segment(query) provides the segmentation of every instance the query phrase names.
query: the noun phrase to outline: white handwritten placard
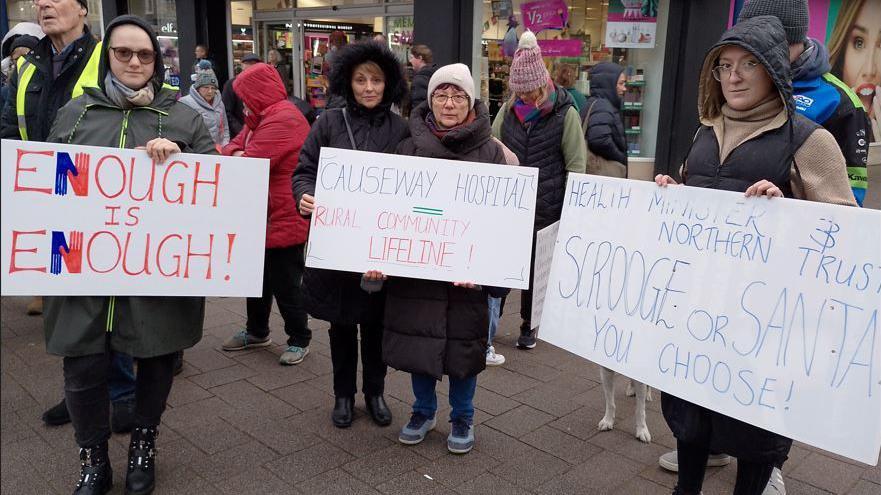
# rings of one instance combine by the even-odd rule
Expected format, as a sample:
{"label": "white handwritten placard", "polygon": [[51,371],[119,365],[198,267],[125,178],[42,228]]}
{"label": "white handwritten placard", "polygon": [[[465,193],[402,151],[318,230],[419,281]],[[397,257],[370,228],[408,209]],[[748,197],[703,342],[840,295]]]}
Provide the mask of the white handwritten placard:
{"label": "white handwritten placard", "polygon": [[559,228],[559,221],[558,221],[540,230],[536,234],[536,246],[534,260],[534,273],[533,280],[531,324],[533,329],[539,326],[544,303],[544,300]]}
{"label": "white handwritten placard", "polygon": [[306,264],[310,267],[359,272],[375,269],[389,275],[445,281],[469,281],[480,284],[516,288],[528,288],[537,177],[537,169],[356,151],[322,147],[316,183],[316,208],[312,215]]}
{"label": "white handwritten placard", "polygon": [[192,154],[174,154],[163,163],[154,163],[144,151],[87,146],[3,140],[2,145],[2,172],[0,198],[2,295],[260,296],[262,289],[269,160]]}
{"label": "white handwritten placard", "polygon": [[651,183],[570,174],[539,334],[543,340],[681,398],[794,439],[869,464],[877,464],[881,439],[881,226],[881,212],[787,199],[745,198],[742,194],[677,186],[660,188]]}

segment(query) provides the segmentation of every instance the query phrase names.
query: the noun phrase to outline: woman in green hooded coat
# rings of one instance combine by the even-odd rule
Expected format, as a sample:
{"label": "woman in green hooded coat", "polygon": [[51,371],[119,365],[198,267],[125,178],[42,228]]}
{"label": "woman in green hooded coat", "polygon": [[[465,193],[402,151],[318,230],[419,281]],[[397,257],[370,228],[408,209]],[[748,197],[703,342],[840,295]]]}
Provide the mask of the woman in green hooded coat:
{"label": "woman in green hooded coat", "polygon": [[[80,449],[81,475],[74,494],[105,494],[112,487],[112,474],[107,451],[110,435],[108,373],[112,351],[128,354],[137,360],[135,427],[132,433],[126,482],[126,494],[144,494],[153,492],[155,472],[155,437],[172,383],[175,353],[201,340],[205,301],[202,297],[150,297],[118,296],[84,297],[48,297],[45,304],[45,327],[47,352],[64,356],[64,377],[65,397]],[[148,23],[136,16],[121,16],[111,21],[105,32],[97,87],[85,88],[84,95],[71,101],[58,112],[48,141],[54,142],[124,148],[144,148],[155,162],[162,163],[174,152],[216,154],[214,143],[199,114],[176,100],[177,89],[162,84],[164,68],[159,44]]]}

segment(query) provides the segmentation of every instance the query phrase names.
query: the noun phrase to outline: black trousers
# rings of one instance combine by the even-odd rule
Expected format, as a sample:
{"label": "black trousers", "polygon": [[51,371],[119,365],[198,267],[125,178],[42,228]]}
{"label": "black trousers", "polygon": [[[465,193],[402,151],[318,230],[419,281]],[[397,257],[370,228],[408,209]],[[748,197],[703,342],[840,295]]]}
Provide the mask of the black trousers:
{"label": "black trousers", "polygon": [[[520,313],[521,318],[526,329],[530,329],[531,327],[533,290],[534,280],[534,266],[536,245],[537,235],[537,231],[534,231],[532,239],[532,247],[530,255],[529,285],[528,289],[521,290]],[[521,324],[521,332],[523,328]]]}
{"label": "black trousers", "polygon": [[262,298],[247,298],[247,319],[246,328],[249,334],[262,338],[269,335],[269,321],[273,298],[274,297],[284,321],[284,328],[288,337],[287,346],[308,347],[312,335],[308,325],[308,317],[302,301],[301,285],[304,268],[304,244],[285,248],[269,248],[265,250],[263,285]]}
{"label": "black trousers", "polygon": [[[77,357],[65,357],[63,361],[65,399],[75,431],[75,438],[78,445],[84,448],[94,447],[107,441],[111,437],[110,422],[110,399],[108,381],[112,360],[112,356],[109,350],[104,353]],[[135,426],[155,426],[159,424],[172,386],[175,354],[171,353],[157,357],[136,359],[137,369],[135,384]]]}
{"label": "black trousers", "polygon": [[[339,397],[354,397],[357,391],[358,337],[358,325],[331,323],[329,333],[334,379],[334,396]],[[360,341],[362,372],[362,392],[368,396],[382,395],[384,391],[384,384],[387,368],[382,358],[382,326],[375,324],[360,324]]]}
{"label": "black trousers", "polygon": [[[674,495],[700,495],[706,468],[706,464],[710,451],[708,434],[705,442],[700,439],[695,443],[687,443],[677,440],[678,463],[679,467],[678,476],[678,483],[674,491]],[[761,495],[769,481],[774,465],[770,462],[756,462],[738,458],[736,480],[733,495]]]}

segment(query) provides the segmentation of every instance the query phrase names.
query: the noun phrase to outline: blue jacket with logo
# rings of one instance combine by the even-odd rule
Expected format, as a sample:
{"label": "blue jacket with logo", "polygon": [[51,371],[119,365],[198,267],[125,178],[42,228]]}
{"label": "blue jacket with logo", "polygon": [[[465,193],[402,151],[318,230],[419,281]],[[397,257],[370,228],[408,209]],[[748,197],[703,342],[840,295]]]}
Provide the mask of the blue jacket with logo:
{"label": "blue jacket with logo", "polygon": [[797,111],[822,126],[834,136],[846,161],[848,174],[856,201],[862,206],[868,184],[866,163],[868,155],[870,123],[861,101],[849,87],[829,72],[831,68],[826,47],[810,38],[806,43],[806,50],[792,65],[792,83]]}

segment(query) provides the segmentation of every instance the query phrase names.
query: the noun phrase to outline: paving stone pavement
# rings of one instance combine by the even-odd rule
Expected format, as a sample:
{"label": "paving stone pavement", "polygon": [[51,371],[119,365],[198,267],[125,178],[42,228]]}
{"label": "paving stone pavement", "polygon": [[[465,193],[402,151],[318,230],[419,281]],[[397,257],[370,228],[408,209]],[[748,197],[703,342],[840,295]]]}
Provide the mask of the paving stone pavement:
{"label": "paving stone pavement", "polygon": [[[519,324],[517,295],[512,293],[495,344],[508,361],[479,375],[475,401],[476,447],[468,456],[454,456],[445,450],[448,422],[442,421],[420,446],[403,446],[396,441],[398,430],[407,421],[412,397],[408,374],[389,370],[386,397],[395,415],[393,425],[382,429],[371,423],[359,396],[354,426],[344,430],[333,428],[329,417],[332,404],[332,373],[326,323],[313,320],[314,337],[309,356],[300,366],[282,367],[276,363],[285,342],[282,319],[276,312],[271,316],[273,347],[227,354],[220,349],[222,340],[245,325],[244,299],[209,298],[203,341],[185,353],[185,367],[175,381],[160,431],[157,494],[641,494],[670,494],[676,477],[658,467],[657,458],[676,444],[660,413],[659,392],[648,406],[647,417],[654,442],[645,445],[634,438],[633,400],[623,397],[624,378],[618,388],[618,420],[613,432],[596,431],[605,406],[596,365],[540,341],[535,350],[523,351],[514,348]],[[78,471],[78,458],[71,425],[51,428],[42,424],[40,414],[62,398],[61,359],[45,354],[41,318],[24,316],[27,298],[3,298],[0,322],[0,482],[2,494],[39,494],[70,493]],[[783,470],[788,494],[881,494],[881,467],[871,467],[798,443]],[[736,464],[708,470],[704,494],[731,493],[736,470]],[[128,435],[113,435],[110,453],[116,476],[114,494],[122,493]],[[438,387],[441,420],[449,414],[444,385]]]}

